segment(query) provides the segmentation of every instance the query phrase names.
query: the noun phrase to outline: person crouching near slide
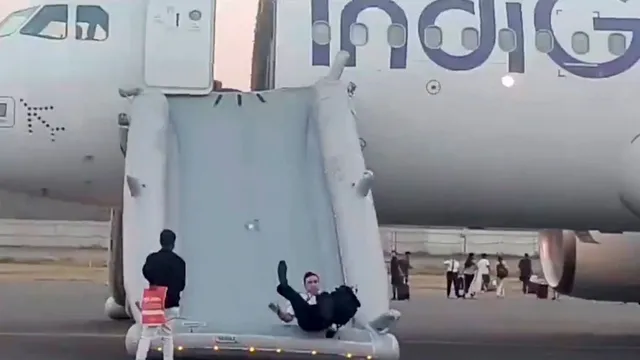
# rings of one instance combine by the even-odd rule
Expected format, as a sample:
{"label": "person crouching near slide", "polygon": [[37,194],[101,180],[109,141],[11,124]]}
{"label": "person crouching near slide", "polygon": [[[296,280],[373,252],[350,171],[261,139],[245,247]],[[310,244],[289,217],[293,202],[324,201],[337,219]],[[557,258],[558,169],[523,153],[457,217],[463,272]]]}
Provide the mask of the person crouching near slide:
{"label": "person crouching near slide", "polygon": [[[139,341],[136,356],[136,360],[146,360],[149,349],[153,338],[158,337],[162,339],[163,346],[162,351],[164,360],[174,360],[174,349],[172,329],[169,321],[179,316],[180,293],[185,290],[186,280],[186,265],[184,260],[178,255],[173,250],[175,246],[176,236],[172,230],[164,229],[160,235],[160,241],[161,249],[148,255],[142,270],[143,275],[148,282],[150,288],[155,287],[167,287],[165,303],[165,316],[168,322],[161,326],[143,326],[141,337]],[[140,308],[139,303],[135,304]]]}
{"label": "person crouching near slide", "polygon": [[290,302],[284,312],[274,303],[269,304],[270,309],[275,312],[282,321],[288,323],[296,319],[300,328],[305,331],[312,332],[326,331],[326,338],[333,338],[339,326],[346,324],[355,314],[361,305],[350,288],[343,285],[330,294],[320,290],[320,277],[311,271],[304,274],[303,281],[306,293],[298,293],[288,284],[287,275],[287,266],[285,261],[280,261],[278,265],[278,274],[279,284],[276,291]]}

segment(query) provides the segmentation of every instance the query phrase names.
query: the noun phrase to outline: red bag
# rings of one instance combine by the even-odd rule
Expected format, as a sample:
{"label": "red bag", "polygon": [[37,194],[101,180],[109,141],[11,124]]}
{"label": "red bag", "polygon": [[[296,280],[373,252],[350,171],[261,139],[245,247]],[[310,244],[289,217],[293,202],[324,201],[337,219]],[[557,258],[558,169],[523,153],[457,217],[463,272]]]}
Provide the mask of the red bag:
{"label": "red bag", "polygon": [[144,290],[141,307],[141,316],[143,325],[152,326],[160,326],[165,324],[167,320],[165,314],[165,302],[167,291],[167,287],[151,287]]}

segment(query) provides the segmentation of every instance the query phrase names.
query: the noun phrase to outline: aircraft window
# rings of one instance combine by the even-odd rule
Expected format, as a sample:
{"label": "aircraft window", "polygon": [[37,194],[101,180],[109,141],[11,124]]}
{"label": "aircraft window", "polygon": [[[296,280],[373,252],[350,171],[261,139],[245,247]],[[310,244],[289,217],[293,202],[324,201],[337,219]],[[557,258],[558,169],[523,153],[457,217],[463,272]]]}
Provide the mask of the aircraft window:
{"label": "aircraft window", "polygon": [[20,30],[20,34],[56,40],[64,39],[67,37],[68,27],[68,9],[67,5],[47,5],[42,7],[34,17]]}
{"label": "aircraft window", "polygon": [[550,31],[546,30],[540,30],[536,32],[535,39],[535,43],[537,50],[543,53],[548,53],[552,51],[554,47],[554,39],[553,35]]}
{"label": "aircraft window", "polygon": [[90,41],[103,41],[107,39],[109,34],[109,15],[102,7],[93,5],[78,5],[76,12],[76,39]]}
{"label": "aircraft window", "polygon": [[498,43],[501,50],[505,52],[510,52],[514,51],[517,47],[516,34],[512,29],[504,28],[499,30],[498,35]]}
{"label": "aircraft window", "polygon": [[584,32],[577,32],[572,35],[572,48],[576,54],[584,54],[588,53],[590,48],[589,35]]}
{"label": "aircraft window", "polygon": [[314,42],[320,45],[326,45],[330,43],[331,39],[331,30],[330,26],[327,22],[323,21],[315,21],[312,26],[312,38]]}
{"label": "aircraft window", "polygon": [[437,26],[432,25],[425,28],[424,33],[424,38],[423,40],[426,47],[432,49],[438,49],[442,46],[443,38],[442,29]]}
{"label": "aircraft window", "polygon": [[387,38],[389,45],[393,48],[398,48],[402,47],[406,45],[406,30],[404,26],[399,24],[392,24],[388,27],[387,34]]}
{"label": "aircraft window", "polygon": [[476,28],[467,27],[462,30],[461,37],[462,46],[469,50],[473,51],[479,47],[479,32]]}
{"label": "aircraft window", "polygon": [[0,22],[0,37],[2,37],[10,35],[17,31],[22,25],[37,9],[37,7],[33,7],[17,11],[16,11],[8,15],[5,19]]}
{"label": "aircraft window", "polygon": [[627,49],[626,39],[625,35],[620,33],[614,33],[609,35],[608,40],[608,48],[611,54],[618,56],[623,56]]}
{"label": "aircraft window", "polygon": [[368,28],[365,24],[359,23],[353,23],[350,28],[350,39],[353,45],[358,46],[365,46],[368,42]]}

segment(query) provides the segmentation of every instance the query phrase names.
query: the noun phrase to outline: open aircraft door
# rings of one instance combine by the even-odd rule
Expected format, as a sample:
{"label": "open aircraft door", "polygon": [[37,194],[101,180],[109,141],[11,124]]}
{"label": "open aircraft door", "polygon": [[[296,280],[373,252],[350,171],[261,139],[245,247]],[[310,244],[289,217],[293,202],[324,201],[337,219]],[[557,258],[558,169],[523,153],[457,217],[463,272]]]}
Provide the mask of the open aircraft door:
{"label": "open aircraft door", "polygon": [[157,88],[166,94],[189,94],[194,95],[210,93],[213,89],[214,29],[216,0],[148,0],[145,30],[144,78],[146,83],[149,87]]}

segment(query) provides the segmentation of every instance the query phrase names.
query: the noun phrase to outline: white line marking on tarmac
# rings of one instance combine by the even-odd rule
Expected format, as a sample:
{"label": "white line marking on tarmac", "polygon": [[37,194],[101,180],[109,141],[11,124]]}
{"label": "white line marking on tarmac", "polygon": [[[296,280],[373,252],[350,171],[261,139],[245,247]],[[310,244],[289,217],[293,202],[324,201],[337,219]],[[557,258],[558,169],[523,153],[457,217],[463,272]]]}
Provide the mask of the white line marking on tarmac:
{"label": "white line marking on tarmac", "polygon": [[640,346],[610,345],[561,345],[549,344],[545,341],[539,344],[506,341],[502,342],[483,342],[461,341],[437,340],[425,340],[411,339],[409,340],[400,340],[401,344],[418,345],[450,345],[470,347],[507,347],[540,348],[546,348],[560,350],[640,350]]}
{"label": "white line marking on tarmac", "polygon": [[57,333],[35,332],[0,332],[0,337],[21,337],[44,338],[124,338],[125,334],[86,333]]}

